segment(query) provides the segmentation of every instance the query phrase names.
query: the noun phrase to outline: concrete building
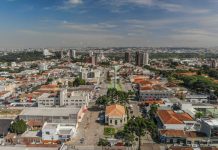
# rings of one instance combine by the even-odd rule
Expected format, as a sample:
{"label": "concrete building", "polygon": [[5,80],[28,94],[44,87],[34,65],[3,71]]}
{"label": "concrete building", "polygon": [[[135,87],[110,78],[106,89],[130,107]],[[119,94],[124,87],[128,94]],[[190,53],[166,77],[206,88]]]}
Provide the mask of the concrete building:
{"label": "concrete building", "polygon": [[131,53],[129,52],[125,52],[125,61],[124,59],[125,63],[130,63],[131,61]]}
{"label": "concrete building", "polygon": [[79,108],[83,106],[87,107],[89,103],[91,98],[89,93],[87,92],[80,91],[76,91],[68,92],[67,89],[62,89],[60,92],[60,94],[49,93],[45,93],[40,96],[37,98],[38,106],[39,107],[52,107],[56,106],[65,107],[79,107]]}
{"label": "concrete building", "polygon": [[201,127],[200,131],[206,134],[209,139],[208,139],[210,143],[217,143],[218,141],[218,120],[217,118],[215,119],[202,119],[200,123],[201,123]]}
{"label": "concrete building", "polygon": [[86,68],[82,68],[81,72],[80,73],[80,77],[85,80],[86,80],[86,82],[92,83],[94,84],[98,84],[100,80],[101,71],[98,69]]}
{"label": "concrete building", "polygon": [[46,57],[53,56],[53,55],[48,49],[44,49],[43,51],[43,55]]}
{"label": "concrete building", "polygon": [[55,123],[49,123],[45,122],[42,128],[42,142],[45,144],[51,144],[56,143],[58,144],[64,142],[69,141],[73,135],[74,135],[76,131],[76,127],[72,125],[65,124],[59,123],[61,124]]}
{"label": "concrete building", "polygon": [[185,99],[186,101],[194,104],[199,103],[207,103],[208,101],[208,96],[206,95],[186,95]]}
{"label": "concrete building", "polygon": [[40,71],[44,71],[48,70],[48,65],[45,63],[40,63],[39,65],[39,69]]}
{"label": "concrete building", "polygon": [[32,107],[30,108],[26,108],[19,114],[19,118],[24,120],[25,121],[34,120],[41,121],[42,123],[46,122],[51,123],[62,123],[74,125],[77,127],[78,126],[78,122],[81,122],[82,119],[84,114],[84,109],[83,107],[79,108],[42,108]]}
{"label": "concrete building", "polygon": [[149,55],[146,51],[146,53],[143,53],[143,59],[142,62],[143,60],[142,64],[145,65],[149,65]]}
{"label": "concrete building", "polygon": [[105,123],[109,125],[116,126],[123,126],[127,121],[127,117],[124,106],[116,104],[112,105],[106,107],[105,118]]}

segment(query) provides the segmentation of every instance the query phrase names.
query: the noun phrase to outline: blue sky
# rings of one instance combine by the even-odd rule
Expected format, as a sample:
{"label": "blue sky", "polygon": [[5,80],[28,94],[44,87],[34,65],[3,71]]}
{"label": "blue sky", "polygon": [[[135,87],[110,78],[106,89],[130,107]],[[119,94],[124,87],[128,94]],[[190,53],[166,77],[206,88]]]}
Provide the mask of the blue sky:
{"label": "blue sky", "polygon": [[211,47],[218,46],[218,0],[0,0],[0,48],[17,48],[40,47],[90,47],[135,46],[152,46],[156,47],[165,46],[179,46],[202,47]]}

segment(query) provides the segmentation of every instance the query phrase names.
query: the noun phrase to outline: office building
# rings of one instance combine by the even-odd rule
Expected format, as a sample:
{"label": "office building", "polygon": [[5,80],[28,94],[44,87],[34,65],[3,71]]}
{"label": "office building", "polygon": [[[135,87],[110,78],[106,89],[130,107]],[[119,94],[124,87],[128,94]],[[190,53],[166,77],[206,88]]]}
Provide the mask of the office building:
{"label": "office building", "polygon": [[129,52],[125,52],[125,63],[130,63],[131,61],[131,53]]}

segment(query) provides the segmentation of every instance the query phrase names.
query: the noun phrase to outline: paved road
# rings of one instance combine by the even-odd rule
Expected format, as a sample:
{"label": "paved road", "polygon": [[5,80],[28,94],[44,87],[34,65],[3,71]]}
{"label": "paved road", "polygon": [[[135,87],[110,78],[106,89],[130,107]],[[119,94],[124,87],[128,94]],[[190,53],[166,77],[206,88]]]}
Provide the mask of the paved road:
{"label": "paved road", "polygon": [[[75,137],[69,143],[73,145],[96,145],[99,139],[99,138],[103,137],[103,134],[104,126],[96,122],[97,119],[99,114],[99,111],[87,111],[82,121],[79,125],[78,130],[77,128],[77,133]],[[81,138],[84,138],[84,142],[82,144],[80,141]]]}

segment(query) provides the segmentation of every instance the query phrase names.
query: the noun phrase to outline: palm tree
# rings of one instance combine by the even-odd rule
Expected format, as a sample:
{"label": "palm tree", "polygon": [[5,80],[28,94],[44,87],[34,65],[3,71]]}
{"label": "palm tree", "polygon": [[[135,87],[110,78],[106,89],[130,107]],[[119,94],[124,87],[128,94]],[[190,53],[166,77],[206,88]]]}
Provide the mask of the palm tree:
{"label": "palm tree", "polygon": [[205,115],[201,112],[198,112],[194,115],[196,116],[194,117],[199,119],[203,117]]}

